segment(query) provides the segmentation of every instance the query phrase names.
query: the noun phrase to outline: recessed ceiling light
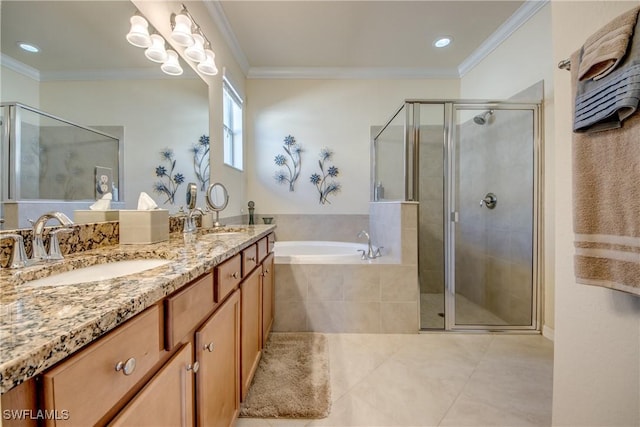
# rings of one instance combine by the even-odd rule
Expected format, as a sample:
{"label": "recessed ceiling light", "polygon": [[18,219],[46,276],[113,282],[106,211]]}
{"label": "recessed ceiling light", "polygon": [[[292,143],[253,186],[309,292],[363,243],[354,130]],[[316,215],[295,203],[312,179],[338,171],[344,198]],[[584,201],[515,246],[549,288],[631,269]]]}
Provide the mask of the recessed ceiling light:
{"label": "recessed ceiling light", "polygon": [[40,49],[39,47],[33,44],[25,42],[17,42],[17,45],[23,50],[32,53],[37,53],[41,50]]}
{"label": "recessed ceiling light", "polygon": [[451,43],[452,39],[451,37],[440,37],[434,41],[433,45],[438,48],[443,48],[447,46]]}

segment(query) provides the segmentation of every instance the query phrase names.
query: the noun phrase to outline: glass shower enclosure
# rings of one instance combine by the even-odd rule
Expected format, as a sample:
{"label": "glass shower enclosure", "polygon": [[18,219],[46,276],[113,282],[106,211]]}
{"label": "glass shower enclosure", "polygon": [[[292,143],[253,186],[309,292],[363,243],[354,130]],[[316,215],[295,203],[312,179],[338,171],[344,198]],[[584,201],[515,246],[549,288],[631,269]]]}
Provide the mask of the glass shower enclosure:
{"label": "glass shower enclosure", "polygon": [[425,330],[538,330],[540,314],[539,258],[540,179],[541,175],[540,104],[515,102],[476,102],[408,100],[399,108],[388,122],[372,139],[372,201],[399,200],[419,202],[418,237],[421,328]]}

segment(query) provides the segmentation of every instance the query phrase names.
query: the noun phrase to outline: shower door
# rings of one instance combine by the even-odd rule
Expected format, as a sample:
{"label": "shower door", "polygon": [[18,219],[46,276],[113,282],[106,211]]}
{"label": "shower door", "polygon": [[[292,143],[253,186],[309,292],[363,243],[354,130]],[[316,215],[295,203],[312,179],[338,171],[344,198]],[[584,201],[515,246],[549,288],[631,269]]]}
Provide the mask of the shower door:
{"label": "shower door", "polygon": [[537,220],[537,166],[538,112],[536,104],[494,104],[453,105],[449,111],[453,120],[448,145],[448,179],[447,204],[449,212],[447,251],[447,280],[446,317],[447,329],[483,329],[488,330],[537,329],[537,288],[536,284]]}

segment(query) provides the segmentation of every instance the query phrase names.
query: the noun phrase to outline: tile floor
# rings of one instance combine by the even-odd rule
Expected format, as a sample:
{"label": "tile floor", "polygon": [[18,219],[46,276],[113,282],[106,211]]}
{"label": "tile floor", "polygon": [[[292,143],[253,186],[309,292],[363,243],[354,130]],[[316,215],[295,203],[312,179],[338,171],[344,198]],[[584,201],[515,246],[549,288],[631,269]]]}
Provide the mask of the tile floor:
{"label": "tile floor", "polygon": [[551,425],[553,343],[539,335],[520,335],[427,333],[410,335],[368,334],[329,334],[332,399],[332,409],[328,418],[316,420],[256,419],[240,418],[236,427],[393,426],[545,426]]}

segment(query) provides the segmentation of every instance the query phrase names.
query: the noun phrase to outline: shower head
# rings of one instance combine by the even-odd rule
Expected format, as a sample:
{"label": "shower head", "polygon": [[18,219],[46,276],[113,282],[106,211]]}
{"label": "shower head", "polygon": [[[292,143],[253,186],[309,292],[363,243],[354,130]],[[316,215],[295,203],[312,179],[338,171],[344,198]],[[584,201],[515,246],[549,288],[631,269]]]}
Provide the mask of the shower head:
{"label": "shower head", "polygon": [[495,110],[488,110],[485,112],[475,116],[473,119],[474,123],[478,124],[479,125],[485,125],[488,121],[489,116],[493,115],[494,111]]}

